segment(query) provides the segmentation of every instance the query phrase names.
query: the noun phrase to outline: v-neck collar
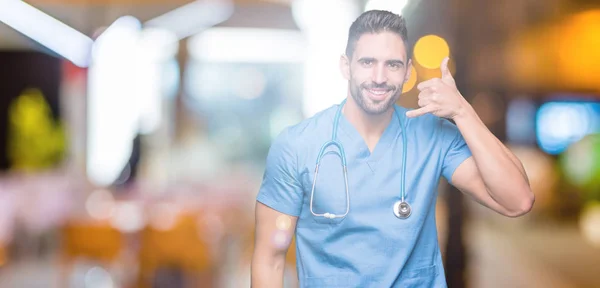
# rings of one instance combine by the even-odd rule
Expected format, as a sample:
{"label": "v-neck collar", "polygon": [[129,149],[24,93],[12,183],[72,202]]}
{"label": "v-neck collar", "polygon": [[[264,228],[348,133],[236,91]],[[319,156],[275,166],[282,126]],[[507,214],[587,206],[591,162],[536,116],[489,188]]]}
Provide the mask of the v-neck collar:
{"label": "v-neck collar", "polygon": [[[341,131],[349,138],[354,153],[349,154],[361,161],[365,161],[373,172],[376,170],[377,163],[389,150],[391,144],[395,142],[402,130],[400,126],[399,115],[394,111],[391,121],[390,121],[373,150],[373,152],[370,152],[364,139],[352,124],[348,120],[343,113],[340,116],[338,126]],[[339,109],[339,103],[334,109]],[[399,108],[394,106],[395,110]]]}

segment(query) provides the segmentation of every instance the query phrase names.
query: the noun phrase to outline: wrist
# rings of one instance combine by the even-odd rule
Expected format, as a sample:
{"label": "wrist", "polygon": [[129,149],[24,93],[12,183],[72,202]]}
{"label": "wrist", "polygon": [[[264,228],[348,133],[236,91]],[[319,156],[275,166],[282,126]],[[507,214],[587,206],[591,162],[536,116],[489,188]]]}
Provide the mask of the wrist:
{"label": "wrist", "polygon": [[474,110],[470,104],[463,98],[462,104],[455,115],[451,119],[458,124],[458,122],[464,122],[469,120],[476,116],[476,114]]}

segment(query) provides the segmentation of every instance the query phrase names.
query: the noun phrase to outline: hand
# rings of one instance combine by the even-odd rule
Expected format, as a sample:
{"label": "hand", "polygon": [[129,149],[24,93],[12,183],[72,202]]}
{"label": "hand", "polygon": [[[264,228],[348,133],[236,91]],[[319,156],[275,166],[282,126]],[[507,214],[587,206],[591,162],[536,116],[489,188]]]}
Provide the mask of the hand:
{"label": "hand", "polygon": [[463,108],[467,102],[457,89],[455,82],[447,66],[449,59],[447,56],[442,62],[440,67],[442,74],[441,78],[434,78],[420,83],[417,87],[420,92],[418,96],[418,104],[421,108],[406,112],[406,117],[413,118],[429,113],[439,117],[453,119],[465,110]]}

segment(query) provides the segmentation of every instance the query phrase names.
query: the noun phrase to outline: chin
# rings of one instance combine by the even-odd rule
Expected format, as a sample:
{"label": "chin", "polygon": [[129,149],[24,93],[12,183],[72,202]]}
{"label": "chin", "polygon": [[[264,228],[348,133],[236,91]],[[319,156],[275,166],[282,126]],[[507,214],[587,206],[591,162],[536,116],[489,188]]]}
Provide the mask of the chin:
{"label": "chin", "polygon": [[362,102],[362,103],[358,105],[361,106],[362,110],[366,112],[367,114],[376,115],[382,114],[386,112],[391,108],[392,108],[395,102],[393,99],[389,98],[379,101],[374,101],[367,96],[363,95]]}
{"label": "chin", "polygon": [[387,104],[387,102],[383,103],[366,103],[365,107],[361,107],[367,114],[376,115],[382,114],[388,111],[392,106]]}

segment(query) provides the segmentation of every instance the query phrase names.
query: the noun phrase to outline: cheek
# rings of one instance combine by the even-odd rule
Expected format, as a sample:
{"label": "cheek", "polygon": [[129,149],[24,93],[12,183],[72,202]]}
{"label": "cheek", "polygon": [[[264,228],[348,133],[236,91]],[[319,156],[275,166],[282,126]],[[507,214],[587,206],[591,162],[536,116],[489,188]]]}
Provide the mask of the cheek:
{"label": "cheek", "polygon": [[352,74],[350,79],[353,86],[359,87],[363,84],[367,83],[369,81],[365,81],[365,79],[359,75],[355,74]]}
{"label": "cheek", "polygon": [[406,82],[410,75],[409,75],[407,71],[399,71],[396,73],[395,74],[393,79],[394,83],[398,83],[398,85],[401,85],[405,83],[403,82]]}
{"label": "cheek", "polygon": [[360,67],[354,67],[356,68],[350,70],[350,75],[353,80],[354,78],[354,81],[359,83],[363,83],[369,80],[370,78],[371,73],[369,69],[365,69]]}

